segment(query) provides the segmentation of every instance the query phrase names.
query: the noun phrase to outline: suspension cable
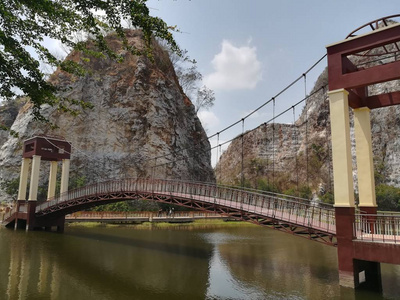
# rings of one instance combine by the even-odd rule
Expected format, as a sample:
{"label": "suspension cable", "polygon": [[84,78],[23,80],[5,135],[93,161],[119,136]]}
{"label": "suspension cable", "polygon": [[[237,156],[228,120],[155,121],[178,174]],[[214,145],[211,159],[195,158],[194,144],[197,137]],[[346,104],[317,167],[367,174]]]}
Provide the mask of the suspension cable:
{"label": "suspension cable", "polygon": [[[326,125],[326,135],[325,133],[326,138],[326,142],[328,149],[327,148],[328,160],[328,165],[329,183],[329,191],[332,195],[333,194],[332,183],[331,164],[331,153],[329,137],[331,135],[327,133],[331,132],[330,131],[330,123],[328,127],[328,125]],[[323,87],[323,91],[322,95],[326,94],[325,93],[325,87]],[[329,118],[329,124],[330,122],[330,116]]]}
{"label": "suspension cable", "polygon": [[306,179],[307,189],[309,186],[309,159],[308,140],[308,114],[307,101],[308,99],[306,87],[307,85],[307,79],[306,74],[303,74],[304,78],[305,94],[306,103],[305,104],[305,119],[306,133],[305,140],[306,138],[305,147],[306,165]]}
{"label": "suspension cable", "polygon": [[296,125],[295,107],[296,106],[292,106],[293,110],[293,128],[294,132],[295,150],[296,148],[295,157],[295,161],[296,179],[296,186],[297,196],[299,196],[299,181],[298,166],[298,162],[297,151],[298,143]]}
{"label": "suspension cable", "polygon": [[[268,188],[270,188],[270,177],[269,160],[269,152],[267,151],[266,155],[267,155],[266,165],[267,169],[267,180]],[[268,138],[268,125],[266,121],[264,124],[263,122],[263,126],[265,126],[266,142],[267,142],[266,149],[268,150],[268,143],[270,140]]]}
{"label": "suspension cable", "polygon": [[273,98],[273,115],[272,132],[272,148],[273,156],[272,154],[273,162],[273,187],[275,190],[275,98]]}
{"label": "suspension cable", "polygon": [[244,188],[244,121],[245,119],[243,117],[242,122],[242,127],[241,144],[241,187]]}
{"label": "suspension cable", "polygon": [[[222,174],[221,170],[222,166],[220,162],[220,159],[219,161],[219,170],[220,178],[220,182],[222,182]],[[220,143],[219,145],[219,151],[221,157],[222,155],[222,151]],[[218,184],[218,181],[217,182]]]}
{"label": "suspension cable", "polygon": [[216,166],[217,166],[219,159],[218,152],[219,138],[219,131],[217,134],[217,142],[216,146],[217,145],[216,152],[217,156],[216,154]]}

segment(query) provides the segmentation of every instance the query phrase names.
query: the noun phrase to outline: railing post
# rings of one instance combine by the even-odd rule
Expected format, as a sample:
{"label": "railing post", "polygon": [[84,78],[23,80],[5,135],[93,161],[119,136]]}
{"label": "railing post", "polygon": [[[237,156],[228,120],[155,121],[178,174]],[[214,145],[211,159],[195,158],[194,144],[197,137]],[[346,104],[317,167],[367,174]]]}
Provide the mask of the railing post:
{"label": "railing post", "polygon": [[310,227],[313,223],[314,215],[314,206],[312,206],[311,220],[311,224],[309,220],[309,225]]}

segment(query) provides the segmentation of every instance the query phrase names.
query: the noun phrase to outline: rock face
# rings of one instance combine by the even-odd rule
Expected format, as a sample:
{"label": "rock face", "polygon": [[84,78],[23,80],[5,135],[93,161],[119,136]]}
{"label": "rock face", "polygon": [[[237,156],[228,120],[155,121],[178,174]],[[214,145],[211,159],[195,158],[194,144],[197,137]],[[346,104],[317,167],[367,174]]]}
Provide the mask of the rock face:
{"label": "rock face", "polygon": [[[243,175],[245,184],[257,188],[260,184],[260,179],[265,182],[276,187],[281,191],[300,188],[304,185],[310,186],[315,195],[320,195],[333,188],[333,174],[332,167],[329,104],[327,82],[328,84],[327,69],[320,76],[316,83],[311,95],[307,100],[299,119],[293,124],[265,124],[245,134],[243,138]],[[382,182],[393,186],[400,187],[400,105],[371,110],[372,146],[376,171]],[[242,179],[241,164],[242,153],[241,148],[242,140],[239,135],[222,155],[216,167],[217,182],[228,184],[240,184]],[[400,79],[382,84],[377,84],[369,88],[369,95],[390,91],[400,90]],[[357,173],[355,155],[355,145],[352,113],[350,111],[354,185],[357,190]]]}
{"label": "rock face", "polygon": [[[77,116],[61,113],[51,106],[42,106],[42,114],[59,127],[53,130],[47,125],[33,120],[29,103],[22,108],[11,128],[19,134],[18,138],[9,136],[0,150],[0,174],[1,180],[13,178],[19,175],[23,141],[30,137],[42,134],[54,136],[61,136],[72,143],[71,176],[85,177],[87,183],[113,178],[120,178],[141,176],[188,180],[214,181],[214,176],[210,161],[210,145],[192,104],[180,87],[167,53],[154,44],[154,62],[150,61],[147,57],[137,57],[128,52],[120,50],[121,43],[116,36],[111,35],[106,38],[113,49],[124,56],[124,61],[119,63],[106,59],[91,58],[85,63],[92,72],[83,78],[76,78],[58,70],[49,79],[63,89],[61,96],[85,101],[93,104],[93,109],[85,109]],[[128,31],[128,42],[140,46],[142,42],[141,31]],[[46,181],[49,166],[43,161],[41,172],[43,176],[42,183]],[[66,58],[78,61],[82,58],[79,53],[72,53]]]}

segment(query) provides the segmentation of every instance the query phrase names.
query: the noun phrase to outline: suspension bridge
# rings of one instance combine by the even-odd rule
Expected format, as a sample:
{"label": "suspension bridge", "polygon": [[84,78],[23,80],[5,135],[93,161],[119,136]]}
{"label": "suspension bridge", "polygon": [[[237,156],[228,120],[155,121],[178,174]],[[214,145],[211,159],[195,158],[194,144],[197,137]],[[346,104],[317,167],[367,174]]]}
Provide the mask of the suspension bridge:
{"label": "suspension bridge", "polygon": [[[217,138],[217,145],[211,149],[220,150],[223,143],[218,143],[222,133],[239,124],[243,130],[237,139],[241,139],[241,188],[200,182],[151,178],[126,178],[95,183],[75,190],[68,190],[68,180],[70,164],[71,144],[64,140],[38,136],[25,141],[21,170],[18,200],[15,206],[3,216],[3,226],[32,230],[38,228],[64,230],[65,216],[71,213],[104,204],[135,199],[145,199],[222,215],[227,217],[250,222],[336,247],[338,251],[339,278],[341,286],[356,287],[366,285],[381,290],[380,263],[400,264],[400,218],[392,214],[378,214],[375,193],[371,139],[370,110],[400,104],[400,92],[396,91],[372,95],[368,95],[367,87],[400,78],[400,62],[397,57],[400,50],[400,24],[392,24],[389,19],[400,15],[396,15],[373,21],[354,31],[343,41],[327,46],[329,85],[329,97],[332,151],[332,162],[335,205],[331,206],[293,196],[244,188],[244,135],[244,121],[254,113],[270,103],[274,104],[272,123],[281,115],[293,111],[295,107],[310,99],[309,95],[275,116],[275,102],[278,97],[297,82],[306,77],[307,73],[325,58],[325,56],[274,97],[245,117],[210,137]],[[353,110],[358,178],[359,204],[356,208],[354,196],[350,134],[349,107]],[[40,160],[51,161],[47,201],[38,204],[37,197]],[[62,161],[60,194],[56,196],[57,161]],[[370,59],[357,66],[351,61],[354,56]],[[29,165],[32,161],[29,196],[26,201]],[[373,31],[359,34],[366,26]],[[154,167],[159,167],[156,162],[163,157],[154,157]],[[307,155],[306,172],[310,168]],[[275,160],[271,170],[275,174]],[[273,156],[279,151],[273,147]],[[312,93],[321,92],[324,86]],[[307,140],[307,119],[305,131]],[[374,61],[370,57],[379,58]]]}

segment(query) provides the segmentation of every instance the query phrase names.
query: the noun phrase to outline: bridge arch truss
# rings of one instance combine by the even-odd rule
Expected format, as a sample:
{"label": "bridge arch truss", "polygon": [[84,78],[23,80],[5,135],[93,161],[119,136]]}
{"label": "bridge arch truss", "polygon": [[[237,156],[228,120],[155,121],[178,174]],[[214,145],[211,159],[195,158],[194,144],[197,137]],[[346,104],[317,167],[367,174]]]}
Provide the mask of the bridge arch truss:
{"label": "bridge arch truss", "polygon": [[336,229],[334,212],[332,208],[312,204],[307,200],[290,196],[252,190],[245,190],[233,187],[217,186],[212,184],[156,179],[144,179],[131,178],[120,180],[114,180],[98,183],[70,191],[58,197],[37,205],[35,215],[40,224],[46,223],[46,219],[52,219],[77,211],[104,204],[137,199],[143,199],[205,211],[218,213],[224,216],[253,223],[334,246],[336,246]]}

